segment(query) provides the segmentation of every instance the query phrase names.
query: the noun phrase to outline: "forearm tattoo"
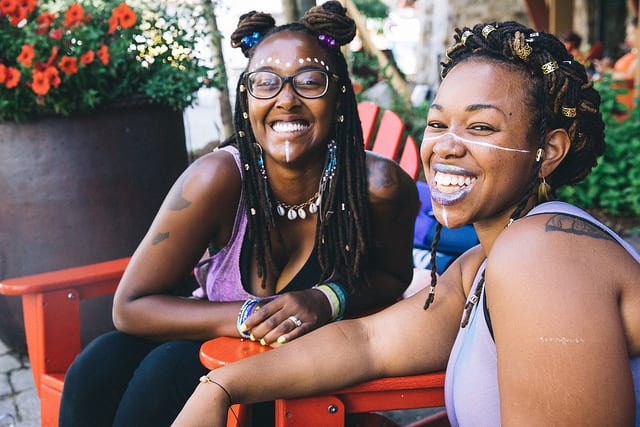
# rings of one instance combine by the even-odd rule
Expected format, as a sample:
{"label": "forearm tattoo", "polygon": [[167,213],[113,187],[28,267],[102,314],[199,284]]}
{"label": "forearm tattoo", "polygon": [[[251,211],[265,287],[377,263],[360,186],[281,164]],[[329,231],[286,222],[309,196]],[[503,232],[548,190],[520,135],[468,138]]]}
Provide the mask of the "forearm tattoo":
{"label": "forearm tattoo", "polygon": [[554,231],[559,231],[572,234],[579,235],[606,240],[612,240],[612,237],[607,233],[589,222],[571,216],[560,214],[556,214],[548,220],[545,226],[545,231],[549,232]]}
{"label": "forearm tattoo", "polygon": [[153,237],[152,241],[152,245],[154,245],[154,246],[165,240],[169,238],[169,232],[163,232],[165,233],[160,232],[162,233],[158,233]]}

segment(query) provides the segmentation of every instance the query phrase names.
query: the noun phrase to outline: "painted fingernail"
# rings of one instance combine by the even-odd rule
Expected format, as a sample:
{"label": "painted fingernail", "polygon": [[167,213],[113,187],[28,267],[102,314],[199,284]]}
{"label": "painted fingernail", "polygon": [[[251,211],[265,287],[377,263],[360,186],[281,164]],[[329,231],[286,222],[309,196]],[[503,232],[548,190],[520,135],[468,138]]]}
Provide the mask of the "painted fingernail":
{"label": "painted fingernail", "polygon": [[286,340],[285,336],[281,336],[279,337],[278,337],[277,341],[279,344],[283,344],[286,343],[287,340]]}
{"label": "painted fingernail", "polygon": [[260,344],[264,346],[268,345],[267,344],[264,338],[260,340]]}
{"label": "painted fingernail", "polygon": [[251,341],[256,341],[256,339],[251,333],[250,336],[249,335]]}
{"label": "painted fingernail", "polygon": [[242,323],[239,328],[240,332],[244,332],[248,330],[248,328],[246,324],[244,323]]}

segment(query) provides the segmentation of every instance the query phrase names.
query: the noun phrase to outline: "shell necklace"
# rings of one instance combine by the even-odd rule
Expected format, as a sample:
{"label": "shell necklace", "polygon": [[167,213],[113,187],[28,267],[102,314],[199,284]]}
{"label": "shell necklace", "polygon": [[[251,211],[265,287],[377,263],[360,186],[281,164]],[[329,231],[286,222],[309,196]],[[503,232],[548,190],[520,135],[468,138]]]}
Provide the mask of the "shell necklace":
{"label": "shell necklace", "polygon": [[320,193],[316,192],[311,198],[303,203],[294,205],[290,205],[279,200],[275,200],[277,214],[282,217],[286,215],[288,219],[292,221],[299,218],[304,220],[307,216],[307,210],[309,214],[313,214],[317,213],[321,200]]}

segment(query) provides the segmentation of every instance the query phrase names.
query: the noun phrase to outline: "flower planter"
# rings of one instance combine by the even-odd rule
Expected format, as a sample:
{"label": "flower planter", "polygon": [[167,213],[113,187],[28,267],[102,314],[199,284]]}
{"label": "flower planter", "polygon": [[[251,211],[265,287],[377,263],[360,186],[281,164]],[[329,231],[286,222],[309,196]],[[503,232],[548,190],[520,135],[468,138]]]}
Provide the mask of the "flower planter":
{"label": "flower planter", "polygon": [[[108,109],[96,113],[63,118],[47,118],[27,123],[0,123],[0,249],[0,279],[20,276],[107,260],[131,255],[146,231],[172,183],[188,164],[182,113],[168,108],[144,104]],[[21,304],[18,297],[0,296],[0,339],[10,348],[24,353],[25,349]],[[110,310],[111,302],[111,298],[85,302],[81,306],[83,344],[112,327]]]}

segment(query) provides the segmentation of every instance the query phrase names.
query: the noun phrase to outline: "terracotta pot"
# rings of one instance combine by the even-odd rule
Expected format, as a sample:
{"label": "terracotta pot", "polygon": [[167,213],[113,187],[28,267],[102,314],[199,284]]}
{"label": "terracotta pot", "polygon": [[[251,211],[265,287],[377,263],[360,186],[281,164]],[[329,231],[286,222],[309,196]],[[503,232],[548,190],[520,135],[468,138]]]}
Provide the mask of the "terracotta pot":
{"label": "terracotta pot", "polygon": [[[15,277],[107,260],[131,255],[146,231],[171,185],[188,164],[182,113],[151,105],[130,105],[67,118],[49,118],[27,123],[0,123],[0,253],[0,279]],[[20,298],[0,296],[0,338],[10,349],[25,352],[25,343]],[[111,298],[87,302],[81,307],[83,344],[112,327],[110,311]]]}

